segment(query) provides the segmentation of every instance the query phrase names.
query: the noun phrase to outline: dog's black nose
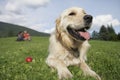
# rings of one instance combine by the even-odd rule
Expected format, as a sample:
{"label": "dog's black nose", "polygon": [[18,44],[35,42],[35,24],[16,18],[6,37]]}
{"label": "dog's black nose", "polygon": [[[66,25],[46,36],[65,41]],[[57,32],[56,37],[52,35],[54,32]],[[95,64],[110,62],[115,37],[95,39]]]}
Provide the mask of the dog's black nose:
{"label": "dog's black nose", "polygon": [[86,15],[85,14],[84,19],[87,23],[91,23],[93,18],[91,15]]}

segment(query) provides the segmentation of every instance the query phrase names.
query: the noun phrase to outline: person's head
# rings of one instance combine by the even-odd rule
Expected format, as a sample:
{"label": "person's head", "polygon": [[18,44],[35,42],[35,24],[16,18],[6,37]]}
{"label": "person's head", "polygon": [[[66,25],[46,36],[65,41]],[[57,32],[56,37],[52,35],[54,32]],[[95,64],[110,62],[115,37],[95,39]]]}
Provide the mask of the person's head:
{"label": "person's head", "polygon": [[23,32],[21,31],[17,34],[21,34]]}
{"label": "person's head", "polygon": [[24,32],[25,33],[27,33],[26,29]]}

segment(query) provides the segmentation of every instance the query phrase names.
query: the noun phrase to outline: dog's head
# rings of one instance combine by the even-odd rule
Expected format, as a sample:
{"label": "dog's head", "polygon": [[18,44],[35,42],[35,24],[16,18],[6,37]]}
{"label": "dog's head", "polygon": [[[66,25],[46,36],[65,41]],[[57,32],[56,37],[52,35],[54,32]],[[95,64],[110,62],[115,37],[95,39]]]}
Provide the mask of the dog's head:
{"label": "dog's head", "polygon": [[86,31],[90,28],[92,21],[92,16],[86,13],[82,8],[74,7],[72,8],[66,9],[60,16],[56,21],[56,29],[58,33],[64,32],[65,33],[69,36],[76,40],[81,40],[83,41],[89,39],[90,37],[89,33]]}

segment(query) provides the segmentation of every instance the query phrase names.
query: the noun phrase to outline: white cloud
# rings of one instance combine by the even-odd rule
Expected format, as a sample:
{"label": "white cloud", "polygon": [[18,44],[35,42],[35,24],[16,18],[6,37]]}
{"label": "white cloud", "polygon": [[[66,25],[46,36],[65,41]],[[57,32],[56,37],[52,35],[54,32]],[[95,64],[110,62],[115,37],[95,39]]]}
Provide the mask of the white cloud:
{"label": "white cloud", "polygon": [[1,15],[0,16],[0,20],[3,21],[8,22],[12,22],[13,20],[20,19],[20,17],[23,17],[21,16],[11,15],[7,14],[3,14]]}
{"label": "white cloud", "polygon": [[55,27],[48,27],[51,25],[48,23],[38,23],[40,24],[35,24],[29,27],[30,28],[40,32],[51,33],[55,30]]}
{"label": "white cloud", "polygon": [[47,29],[43,31],[46,33],[51,33],[56,29],[54,28],[50,28],[52,29]]}
{"label": "white cloud", "polygon": [[45,5],[48,4],[50,0],[7,0],[7,2],[5,6],[5,10],[8,12],[12,12],[18,14],[20,14],[23,10],[24,12],[25,8],[29,9],[30,8],[38,8],[43,6],[47,6]]}
{"label": "white cloud", "polygon": [[112,24],[115,28],[115,26],[119,26],[120,25],[120,21],[117,19],[113,18],[113,16],[108,14],[109,15],[102,15],[96,16],[93,20],[93,26],[98,26],[98,27],[102,25],[111,25]]}
{"label": "white cloud", "polygon": [[34,24],[28,28],[31,28],[32,29],[40,32],[51,33],[55,30],[55,27],[46,27],[51,25],[48,23],[40,23],[38,24]]}
{"label": "white cloud", "polygon": [[[0,21],[11,23],[20,25],[25,26],[27,27],[35,30],[44,32],[45,28],[43,27],[47,26],[48,22],[47,24],[43,23],[40,23],[41,22],[37,20],[35,15],[31,15],[29,12],[31,12],[33,14],[36,14],[36,12],[33,13],[33,12],[30,11],[32,11],[34,10],[29,8],[38,8],[44,6],[49,3],[50,0],[6,0],[5,6],[4,4],[1,9],[1,7],[0,6],[1,11],[0,9]],[[39,24],[37,24],[38,22],[39,22]]]}
{"label": "white cloud", "polygon": [[11,12],[15,12],[18,11],[18,4],[16,3],[8,2],[5,7],[6,10]]}
{"label": "white cloud", "polygon": [[25,26],[28,24],[28,19],[23,15],[18,15],[10,13],[8,14],[1,14],[0,17],[0,21],[5,22],[12,23]]}
{"label": "white cloud", "polygon": [[[98,31],[99,31],[100,27],[103,25],[108,26],[106,25],[111,25],[112,23],[112,25],[115,30],[119,28],[117,27],[120,26],[120,21],[117,19],[113,18],[113,16],[109,14],[105,15],[99,15],[93,18],[93,22],[92,26],[90,30],[90,34],[93,30]],[[118,30],[117,32],[119,32]]]}
{"label": "white cloud", "polygon": [[8,22],[16,24],[22,24],[20,25],[26,24],[28,25],[24,25],[26,26],[30,25],[28,24],[26,23],[31,23],[35,24],[36,20],[38,21],[36,17],[38,15],[40,18],[40,14],[39,16],[36,11],[38,10],[35,11],[35,9],[30,9],[33,8],[39,8],[43,6],[44,6],[50,2],[50,0],[3,0],[3,4],[1,1],[0,4],[0,21]]}
{"label": "white cloud", "polygon": [[40,23],[42,24],[34,24],[28,28],[35,29],[33,30],[44,32],[44,27],[45,27],[49,24],[45,23]]}
{"label": "white cloud", "polygon": [[25,6],[26,5],[30,7],[37,7],[46,5],[49,1],[50,0],[22,0]]}

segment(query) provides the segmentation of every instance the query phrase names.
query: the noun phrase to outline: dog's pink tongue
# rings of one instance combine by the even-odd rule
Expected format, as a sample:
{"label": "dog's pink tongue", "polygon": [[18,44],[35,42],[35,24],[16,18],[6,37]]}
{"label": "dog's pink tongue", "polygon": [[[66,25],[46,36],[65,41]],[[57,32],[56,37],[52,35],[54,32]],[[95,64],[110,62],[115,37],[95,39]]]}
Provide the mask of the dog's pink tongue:
{"label": "dog's pink tongue", "polygon": [[90,39],[90,34],[87,32],[79,32],[80,36],[84,37],[87,41],[88,40]]}

